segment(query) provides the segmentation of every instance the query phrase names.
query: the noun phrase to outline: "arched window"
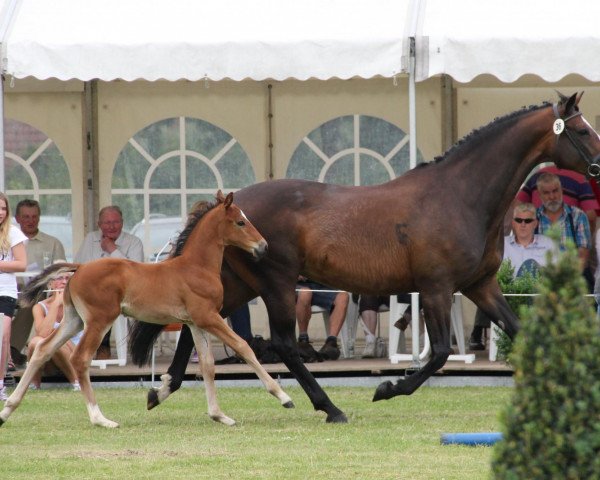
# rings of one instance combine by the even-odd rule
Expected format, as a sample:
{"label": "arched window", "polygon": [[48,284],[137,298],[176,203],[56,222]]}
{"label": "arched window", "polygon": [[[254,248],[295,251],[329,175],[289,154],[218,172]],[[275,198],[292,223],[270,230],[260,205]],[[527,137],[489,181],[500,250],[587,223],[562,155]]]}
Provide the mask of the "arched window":
{"label": "arched window", "polygon": [[[400,175],[409,169],[409,136],[398,127],[382,119],[370,116],[357,114],[338,117],[322,124],[307,135],[296,149],[288,166],[286,177],[306,179],[329,183],[349,185],[370,185],[383,183]],[[417,163],[422,162],[422,156],[418,151]]]}
{"label": "arched window", "polygon": [[13,119],[6,119],[4,126],[5,136],[5,191],[10,201],[11,211],[14,216],[17,203],[26,198],[38,200],[41,208],[40,230],[60,239],[63,244],[68,261],[73,257],[73,239],[71,218],[72,204],[71,184],[69,170],[63,155],[51,139],[44,133],[30,125]]}
{"label": "arched window", "polygon": [[152,259],[176,231],[180,229],[191,206],[199,200],[213,201],[216,190],[221,189],[225,192],[234,191],[255,182],[256,177],[249,158],[239,143],[226,131],[208,122],[199,119],[186,117],[177,117],[161,120],[146,127],[131,137],[119,154],[112,175],[112,201],[124,211],[125,228],[142,238],[147,256]]}

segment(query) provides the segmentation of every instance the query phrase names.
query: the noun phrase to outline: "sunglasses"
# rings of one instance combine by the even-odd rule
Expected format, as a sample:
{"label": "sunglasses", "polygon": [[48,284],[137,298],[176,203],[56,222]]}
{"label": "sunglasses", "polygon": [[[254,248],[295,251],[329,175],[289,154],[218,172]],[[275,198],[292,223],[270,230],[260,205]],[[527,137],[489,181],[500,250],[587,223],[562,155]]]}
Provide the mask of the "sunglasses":
{"label": "sunglasses", "polygon": [[535,219],[531,218],[524,218],[516,217],[512,219],[517,223],[521,224],[522,223],[529,224],[535,221]]}

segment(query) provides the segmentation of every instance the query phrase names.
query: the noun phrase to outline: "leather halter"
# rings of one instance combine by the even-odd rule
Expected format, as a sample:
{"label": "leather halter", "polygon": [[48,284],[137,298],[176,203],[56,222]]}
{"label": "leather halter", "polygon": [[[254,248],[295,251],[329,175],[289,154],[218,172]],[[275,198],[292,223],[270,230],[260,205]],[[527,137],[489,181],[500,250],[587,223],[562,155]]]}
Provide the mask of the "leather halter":
{"label": "leather halter", "polygon": [[588,165],[588,174],[592,177],[596,177],[600,176],[600,154],[599,154],[592,158],[587,149],[579,139],[568,126],[567,122],[572,119],[583,114],[580,112],[576,112],[567,117],[563,118],[560,115],[558,109],[558,103],[551,105],[556,119],[562,119],[564,123],[564,127],[563,131],[556,134],[556,144],[558,142],[560,135],[564,132],[570,142],[579,154],[586,162]]}

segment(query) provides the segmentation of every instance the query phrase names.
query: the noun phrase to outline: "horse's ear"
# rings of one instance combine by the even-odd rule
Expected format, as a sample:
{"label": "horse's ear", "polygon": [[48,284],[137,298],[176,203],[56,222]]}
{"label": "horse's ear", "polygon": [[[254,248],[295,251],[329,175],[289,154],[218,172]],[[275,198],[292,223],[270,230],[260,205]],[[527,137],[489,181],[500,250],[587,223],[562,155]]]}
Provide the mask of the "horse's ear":
{"label": "horse's ear", "polygon": [[557,90],[555,90],[559,97],[559,100],[561,104],[562,104],[566,103],[569,97],[566,96]]}
{"label": "horse's ear", "polygon": [[216,196],[215,196],[219,204],[220,203],[224,203],[225,199],[225,197],[221,190],[219,189],[216,194]]}
{"label": "horse's ear", "polygon": [[564,113],[565,111],[565,115],[572,111],[575,109],[581,97],[580,95],[579,98],[577,92],[567,99],[565,107]]}
{"label": "horse's ear", "polygon": [[226,209],[230,207],[230,206],[233,202],[233,192],[230,192],[226,197],[224,203]]}

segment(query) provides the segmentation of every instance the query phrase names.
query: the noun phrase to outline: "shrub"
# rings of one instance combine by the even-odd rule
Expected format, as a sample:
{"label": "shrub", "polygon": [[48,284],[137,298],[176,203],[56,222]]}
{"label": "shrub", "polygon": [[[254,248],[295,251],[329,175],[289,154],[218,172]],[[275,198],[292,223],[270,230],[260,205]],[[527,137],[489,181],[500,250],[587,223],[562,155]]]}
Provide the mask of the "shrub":
{"label": "shrub", "polygon": [[598,320],[588,299],[584,296],[587,292],[586,284],[579,270],[579,262],[574,245],[569,245],[565,253],[542,269],[538,285],[540,295],[535,298],[533,307],[522,317],[522,328],[515,340],[511,361],[514,367],[515,392],[511,403],[502,414],[503,432],[504,439],[497,444],[493,452],[492,469],[496,479],[583,479],[600,478],[600,340]]}
{"label": "shrub", "polygon": [[[514,269],[509,259],[503,261],[497,274],[497,279],[503,293],[507,294],[531,294],[537,292],[536,285],[538,280],[537,276],[527,272],[514,279]],[[499,359],[510,363],[509,359],[513,344],[512,341],[505,332],[492,325],[491,328],[495,328],[499,336],[497,341],[498,355]],[[532,297],[527,297],[507,296],[506,299],[512,309],[519,318],[524,315],[523,308],[528,309],[532,304]]]}

